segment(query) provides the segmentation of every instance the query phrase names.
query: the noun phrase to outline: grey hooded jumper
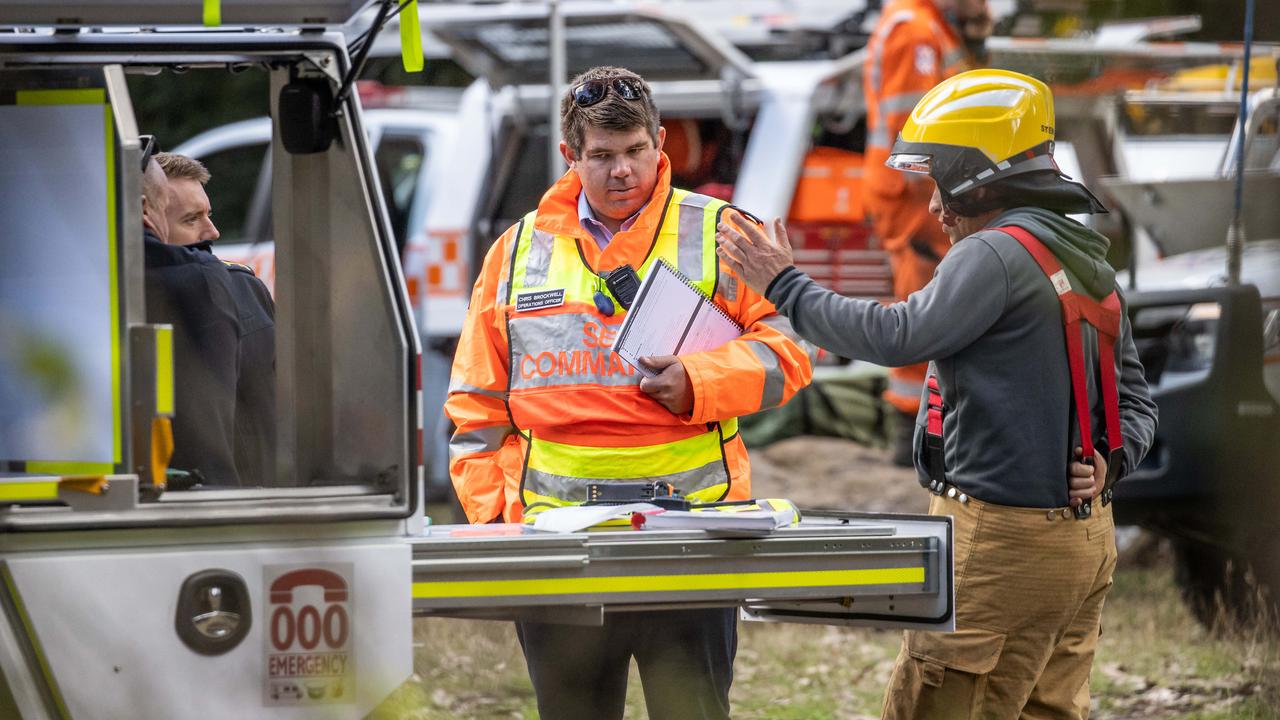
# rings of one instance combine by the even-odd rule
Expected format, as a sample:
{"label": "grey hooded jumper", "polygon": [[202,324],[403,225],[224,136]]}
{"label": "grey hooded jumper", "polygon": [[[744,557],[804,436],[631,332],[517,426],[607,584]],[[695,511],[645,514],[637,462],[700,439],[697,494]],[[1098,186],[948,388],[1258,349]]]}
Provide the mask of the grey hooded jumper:
{"label": "grey hooded jumper", "polygon": [[[1079,442],[1060,304],[1051,284],[1030,255],[1013,237],[990,228],[1014,224],[1030,232],[1053,252],[1067,272],[1073,288],[1097,300],[1116,288],[1114,270],[1105,263],[1107,239],[1067,217],[1047,210],[1024,207],[1003,212],[987,228],[957,242],[938,267],[929,285],[893,306],[842,296],[819,286],[793,266],[781,272],[765,293],[802,337],[837,354],[893,367],[931,360],[930,371],[937,374],[944,405],[945,470],[948,481],[975,498],[1000,505],[1043,508],[1067,506],[1067,469]],[[1127,317],[1123,317],[1116,349],[1117,376],[1124,451],[1119,477],[1138,465],[1153,442],[1157,413],[1147,388]],[[1085,326],[1084,347],[1095,445],[1106,448],[1106,426],[1097,386],[1097,341],[1092,328]],[[915,464],[923,484],[930,473],[921,449],[927,402],[922,401],[915,434]]]}

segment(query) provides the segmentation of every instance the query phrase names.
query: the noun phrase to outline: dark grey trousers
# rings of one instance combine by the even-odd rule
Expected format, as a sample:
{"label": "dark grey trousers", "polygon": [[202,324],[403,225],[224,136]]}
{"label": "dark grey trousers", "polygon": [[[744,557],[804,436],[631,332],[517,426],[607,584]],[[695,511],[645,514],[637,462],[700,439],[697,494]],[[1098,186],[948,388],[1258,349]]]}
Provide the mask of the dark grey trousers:
{"label": "dark grey trousers", "polygon": [[606,614],[603,627],[526,622],[516,622],[518,636],[524,652],[542,720],[611,720],[623,716],[630,659],[635,656],[650,720],[727,720],[729,716],[729,692],[737,643],[736,608],[704,609]]}

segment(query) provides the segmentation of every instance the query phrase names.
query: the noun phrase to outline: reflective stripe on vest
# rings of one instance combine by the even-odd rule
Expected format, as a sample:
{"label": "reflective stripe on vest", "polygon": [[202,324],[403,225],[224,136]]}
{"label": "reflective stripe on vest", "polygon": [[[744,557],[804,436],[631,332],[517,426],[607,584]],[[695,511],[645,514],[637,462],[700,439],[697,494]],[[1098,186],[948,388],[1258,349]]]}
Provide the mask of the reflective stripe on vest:
{"label": "reflective stripe on vest", "polygon": [[[681,440],[656,445],[627,447],[592,447],[562,444],[536,438],[532,439],[526,464],[523,495],[526,505],[538,502],[553,504],[586,501],[588,484],[620,479],[669,482],[689,497],[707,501],[720,499],[728,491],[727,475],[720,431],[709,431]],[[564,474],[566,468],[572,468],[573,474]]]}
{"label": "reflective stripe on vest", "polygon": [[[521,489],[522,503],[570,504],[586,500],[588,484],[613,480],[665,480],[695,500],[712,501],[726,496],[730,481],[722,444],[737,434],[737,421],[693,427],[671,425],[672,433],[685,436],[655,445],[612,447],[572,445],[541,439],[534,428],[519,427],[530,415],[546,414],[546,403],[555,403],[567,413],[582,412],[597,421],[607,409],[596,407],[612,393],[636,394],[641,375],[610,350],[622,313],[607,318],[596,309],[593,297],[604,283],[584,262],[574,237],[554,235],[536,228],[536,211],[523,218],[511,256],[506,306],[510,356],[508,405],[520,432],[528,441]],[[725,202],[674,188],[669,195],[653,248],[637,271],[643,279],[659,257],[674,265],[709,297],[716,291],[715,226]],[[562,304],[525,312],[513,311],[521,294],[564,292]],[[654,403],[653,426],[666,425],[670,413]]]}
{"label": "reflective stripe on vest", "polygon": [[884,45],[889,35],[897,25],[914,20],[914,12],[910,10],[900,10],[881,24],[873,33],[870,44],[869,83],[873,93],[878,96],[881,88]]}

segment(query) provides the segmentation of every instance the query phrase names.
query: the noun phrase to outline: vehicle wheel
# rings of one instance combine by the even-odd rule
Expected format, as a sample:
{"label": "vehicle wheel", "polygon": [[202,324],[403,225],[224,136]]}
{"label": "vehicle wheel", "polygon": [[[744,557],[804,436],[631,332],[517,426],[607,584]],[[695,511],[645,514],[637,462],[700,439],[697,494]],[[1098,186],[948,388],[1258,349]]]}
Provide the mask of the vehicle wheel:
{"label": "vehicle wheel", "polygon": [[[1203,543],[1187,540],[1174,542],[1175,579],[1184,600],[1195,617],[1207,628],[1221,630],[1257,626],[1262,617],[1276,618],[1276,593],[1267,586],[1274,587],[1280,578],[1271,578],[1269,567],[1255,569],[1248,561],[1222,549]],[[1267,576],[1260,579],[1258,571]]]}
{"label": "vehicle wheel", "polygon": [[1225,560],[1217,549],[1192,541],[1178,541],[1174,543],[1175,581],[1186,604],[1198,621],[1207,626],[1212,626],[1216,617],[1227,572]]}

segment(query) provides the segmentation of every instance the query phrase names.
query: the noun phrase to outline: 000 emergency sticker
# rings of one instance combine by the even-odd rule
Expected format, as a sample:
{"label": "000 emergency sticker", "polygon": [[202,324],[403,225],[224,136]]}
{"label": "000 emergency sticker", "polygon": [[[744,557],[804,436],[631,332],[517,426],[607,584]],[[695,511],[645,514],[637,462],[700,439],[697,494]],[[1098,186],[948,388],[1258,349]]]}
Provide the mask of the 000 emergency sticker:
{"label": "000 emergency sticker", "polygon": [[353,563],[326,563],[305,566],[277,565],[264,567],[264,588],[267,593],[265,619],[264,706],[300,706],[355,702],[353,655]]}

